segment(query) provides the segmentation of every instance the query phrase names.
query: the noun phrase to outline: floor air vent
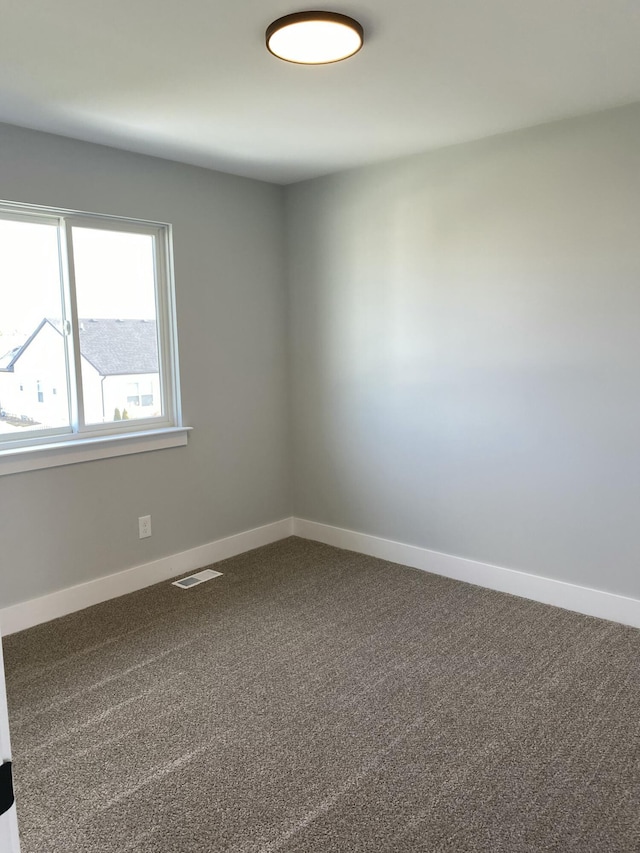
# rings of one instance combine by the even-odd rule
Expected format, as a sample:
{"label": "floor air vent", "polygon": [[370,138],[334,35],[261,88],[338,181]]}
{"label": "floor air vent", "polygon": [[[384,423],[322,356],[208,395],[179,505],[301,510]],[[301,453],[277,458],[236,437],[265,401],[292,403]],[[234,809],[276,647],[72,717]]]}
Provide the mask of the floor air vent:
{"label": "floor air vent", "polygon": [[172,584],[183,589],[187,589],[222,575],[222,573],[208,569],[206,569],[191,576],[186,577],[174,582]]}

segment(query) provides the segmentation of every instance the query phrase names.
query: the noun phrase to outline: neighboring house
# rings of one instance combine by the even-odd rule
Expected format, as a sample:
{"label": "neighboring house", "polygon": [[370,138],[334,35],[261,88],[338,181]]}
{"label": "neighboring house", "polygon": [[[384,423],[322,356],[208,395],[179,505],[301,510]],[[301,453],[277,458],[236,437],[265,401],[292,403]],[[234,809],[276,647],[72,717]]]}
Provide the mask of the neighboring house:
{"label": "neighboring house", "polygon": [[[149,417],[161,415],[156,322],[151,320],[81,319],[79,325],[82,377],[85,416],[87,423],[112,422],[117,408],[121,415],[125,409],[131,418]],[[61,322],[45,317],[24,344],[11,350],[0,358],[0,409],[6,415],[50,426],[63,425],[69,423],[64,347]]]}

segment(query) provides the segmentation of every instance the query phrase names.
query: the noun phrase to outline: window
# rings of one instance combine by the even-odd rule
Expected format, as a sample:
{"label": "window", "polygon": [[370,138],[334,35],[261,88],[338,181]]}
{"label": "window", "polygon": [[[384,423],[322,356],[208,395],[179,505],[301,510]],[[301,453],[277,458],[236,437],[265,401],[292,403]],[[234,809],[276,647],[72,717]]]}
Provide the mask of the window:
{"label": "window", "polygon": [[139,394],[139,383],[128,383],[128,391],[127,402],[135,405],[139,405],[140,401]]}
{"label": "window", "polygon": [[[0,469],[6,456],[53,446],[70,448],[89,441],[94,446],[121,439],[183,431],[179,411],[175,319],[170,258],[170,225],[0,203]],[[137,441],[137,450],[121,450],[128,453],[150,448]],[[186,434],[174,444],[186,442]],[[162,446],[176,446],[165,440]]]}
{"label": "window", "polygon": [[128,383],[128,392],[127,401],[130,405],[139,406],[152,406],[154,398],[153,389],[153,385],[151,381],[144,382]]}

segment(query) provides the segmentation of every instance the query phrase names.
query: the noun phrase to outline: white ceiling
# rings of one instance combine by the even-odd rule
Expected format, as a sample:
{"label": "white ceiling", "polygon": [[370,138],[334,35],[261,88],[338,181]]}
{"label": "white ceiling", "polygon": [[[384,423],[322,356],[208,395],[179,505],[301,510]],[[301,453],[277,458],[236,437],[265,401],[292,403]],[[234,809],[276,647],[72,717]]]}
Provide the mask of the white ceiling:
{"label": "white ceiling", "polygon": [[275,17],[319,5],[273,0],[5,0],[0,25],[0,120],[283,184],[337,170],[640,100],[640,2],[636,0],[347,0],[319,6],[357,17],[365,27],[365,49],[348,61],[325,67],[294,66],[275,59],[264,48],[264,29]]}

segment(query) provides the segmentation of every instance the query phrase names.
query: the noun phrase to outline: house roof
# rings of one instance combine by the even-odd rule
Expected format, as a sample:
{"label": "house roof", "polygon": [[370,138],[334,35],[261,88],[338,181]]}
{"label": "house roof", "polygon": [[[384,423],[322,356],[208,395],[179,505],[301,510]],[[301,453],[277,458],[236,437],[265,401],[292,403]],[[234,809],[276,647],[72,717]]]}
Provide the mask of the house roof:
{"label": "house roof", "polygon": [[[104,319],[80,318],[79,329],[81,355],[103,376],[158,373],[158,354],[156,324],[154,320],[134,319]],[[14,349],[0,358],[0,372],[13,372],[16,363],[44,326],[48,324],[61,334],[62,326],[59,320],[45,318],[39,324],[27,341],[20,347]]]}
{"label": "house roof", "polygon": [[11,372],[14,363],[20,353],[24,347],[24,345],[18,346],[11,349],[0,357],[0,371],[5,372]]}
{"label": "house roof", "polygon": [[[0,372],[13,372],[14,366],[17,361],[47,322],[51,322],[44,318],[38,325],[23,344],[13,348],[0,357]],[[58,327],[57,331],[62,331]]]}
{"label": "house roof", "polygon": [[79,319],[80,346],[82,355],[93,365],[101,376],[158,373],[158,355],[156,323],[152,320],[128,319]]}

